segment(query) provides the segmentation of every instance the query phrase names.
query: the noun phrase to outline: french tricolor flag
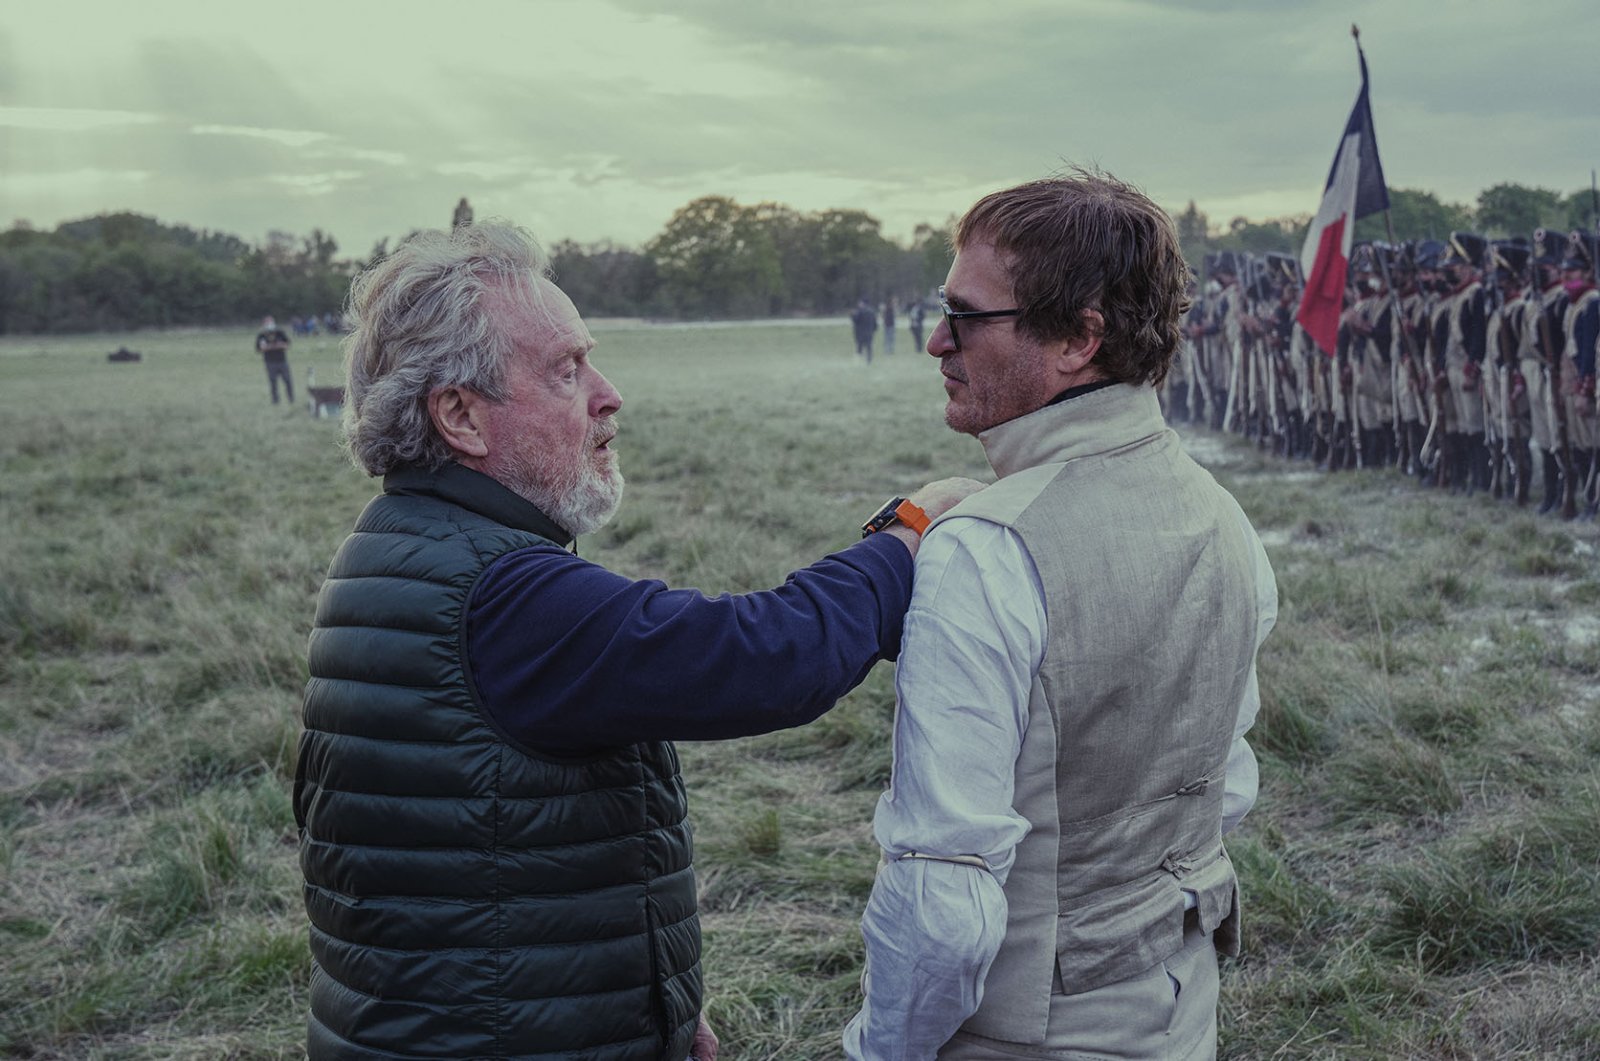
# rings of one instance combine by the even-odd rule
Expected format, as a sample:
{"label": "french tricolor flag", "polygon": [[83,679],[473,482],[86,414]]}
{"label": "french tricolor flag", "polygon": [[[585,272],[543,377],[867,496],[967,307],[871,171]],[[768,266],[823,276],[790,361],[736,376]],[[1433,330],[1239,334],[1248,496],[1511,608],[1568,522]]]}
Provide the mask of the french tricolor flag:
{"label": "french tricolor flag", "polygon": [[1334,355],[1356,220],[1389,207],[1389,198],[1379,158],[1370,106],[1367,65],[1357,37],[1362,86],[1344,131],[1329,174],[1321,204],[1308,232],[1301,256],[1302,270],[1307,279],[1296,320],[1328,356]]}

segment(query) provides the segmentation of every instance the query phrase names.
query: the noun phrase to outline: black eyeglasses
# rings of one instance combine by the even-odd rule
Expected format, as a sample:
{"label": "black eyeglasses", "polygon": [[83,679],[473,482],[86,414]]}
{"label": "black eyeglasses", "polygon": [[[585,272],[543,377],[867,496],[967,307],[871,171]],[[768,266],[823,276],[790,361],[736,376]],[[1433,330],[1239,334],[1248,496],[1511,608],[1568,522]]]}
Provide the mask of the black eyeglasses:
{"label": "black eyeglasses", "polygon": [[956,320],[1006,317],[1019,315],[1024,311],[1020,308],[989,310],[956,311],[952,309],[947,299],[945,286],[941,285],[938,289],[938,299],[942,314],[950,332],[952,343],[956,352],[961,352],[961,344],[956,325]]}

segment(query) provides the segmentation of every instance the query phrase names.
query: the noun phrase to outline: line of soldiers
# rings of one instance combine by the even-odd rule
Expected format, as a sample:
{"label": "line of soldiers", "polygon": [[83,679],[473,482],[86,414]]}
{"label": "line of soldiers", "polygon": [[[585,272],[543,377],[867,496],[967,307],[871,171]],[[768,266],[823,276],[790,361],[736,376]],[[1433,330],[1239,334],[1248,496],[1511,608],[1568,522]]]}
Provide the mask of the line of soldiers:
{"label": "line of soldiers", "polygon": [[1532,239],[1489,240],[1470,232],[1404,244],[1362,243],[1353,247],[1334,353],[1324,354],[1295,319],[1303,283],[1298,260],[1287,254],[1208,253],[1205,289],[1188,313],[1186,345],[1164,384],[1163,399],[1169,418],[1241,433],[1287,457],[1307,459],[1328,470],[1395,467],[1426,485],[1527,503],[1535,473],[1542,480],[1539,512],[1593,518],[1597,507],[1596,345],[1600,332],[1600,295],[1595,286],[1595,265],[1600,236],[1540,230]]}

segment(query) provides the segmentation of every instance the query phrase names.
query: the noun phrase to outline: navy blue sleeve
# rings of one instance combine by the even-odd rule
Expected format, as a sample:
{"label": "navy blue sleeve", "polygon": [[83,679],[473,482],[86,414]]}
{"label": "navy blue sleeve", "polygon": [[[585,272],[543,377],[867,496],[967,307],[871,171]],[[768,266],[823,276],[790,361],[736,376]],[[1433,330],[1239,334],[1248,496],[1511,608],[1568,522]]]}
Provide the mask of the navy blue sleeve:
{"label": "navy blue sleeve", "polygon": [[468,601],[466,657],[485,711],[504,734],[528,748],[556,755],[578,755],[643,740],[732,738],[787,728],[815,720],[864,678],[876,661],[896,658],[911,590],[913,560],[903,544],[889,535],[874,535],[791,575],[781,587],[766,591],[711,597],[693,589],[670,589],[657,580],[631,580],[553,546],[518,550],[491,564]]}

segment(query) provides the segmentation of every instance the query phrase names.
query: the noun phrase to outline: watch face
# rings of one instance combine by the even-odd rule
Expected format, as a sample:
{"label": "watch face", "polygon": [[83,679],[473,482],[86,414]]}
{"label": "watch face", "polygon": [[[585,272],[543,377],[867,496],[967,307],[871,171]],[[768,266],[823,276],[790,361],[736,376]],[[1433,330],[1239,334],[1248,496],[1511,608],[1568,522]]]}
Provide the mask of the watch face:
{"label": "watch face", "polygon": [[895,497],[888,501],[875,512],[863,526],[863,537],[883,529],[897,521],[898,517],[897,512],[898,507],[904,502],[903,498]]}

